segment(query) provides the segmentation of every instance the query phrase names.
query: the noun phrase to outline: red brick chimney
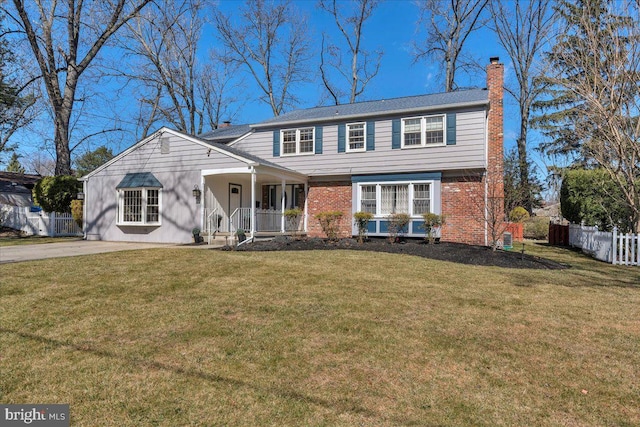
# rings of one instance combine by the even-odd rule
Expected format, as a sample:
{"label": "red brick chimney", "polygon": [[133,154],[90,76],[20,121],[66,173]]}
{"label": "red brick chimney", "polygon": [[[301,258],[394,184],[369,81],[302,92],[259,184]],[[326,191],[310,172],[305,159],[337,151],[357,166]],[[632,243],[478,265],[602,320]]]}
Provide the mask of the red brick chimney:
{"label": "red brick chimney", "polygon": [[503,132],[503,94],[504,66],[499,61],[499,57],[490,57],[490,63],[486,66],[487,78],[487,85],[489,100],[488,125],[488,148],[487,169],[488,197],[497,197],[504,198],[503,156],[503,145],[504,141]]}

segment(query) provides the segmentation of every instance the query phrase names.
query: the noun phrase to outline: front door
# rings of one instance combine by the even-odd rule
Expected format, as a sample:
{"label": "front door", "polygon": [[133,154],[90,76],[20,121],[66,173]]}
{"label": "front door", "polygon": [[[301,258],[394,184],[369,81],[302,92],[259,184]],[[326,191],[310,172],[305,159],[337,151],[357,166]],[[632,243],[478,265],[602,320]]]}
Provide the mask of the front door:
{"label": "front door", "polygon": [[238,228],[242,228],[240,223],[242,216],[241,214],[236,214],[235,218],[231,218],[233,214],[237,209],[242,207],[242,186],[238,184],[229,184],[229,208],[228,213],[230,221],[230,225],[229,229],[232,233]]}

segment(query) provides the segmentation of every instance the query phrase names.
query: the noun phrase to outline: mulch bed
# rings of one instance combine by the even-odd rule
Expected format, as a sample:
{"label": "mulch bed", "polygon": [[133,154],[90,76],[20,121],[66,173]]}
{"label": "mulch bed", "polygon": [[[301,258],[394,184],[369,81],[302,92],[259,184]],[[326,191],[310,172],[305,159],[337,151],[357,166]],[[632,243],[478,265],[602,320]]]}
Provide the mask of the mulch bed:
{"label": "mulch bed", "polygon": [[391,244],[385,239],[371,239],[359,245],[355,239],[342,239],[337,242],[330,242],[326,240],[317,238],[308,238],[296,239],[286,236],[279,236],[272,240],[244,244],[236,248],[226,247],[222,250],[253,251],[285,251],[308,250],[358,250],[404,254],[439,260],[471,265],[486,266],[495,266],[509,268],[544,269],[565,269],[569,266],[546,259],[527,254],[520,251],[517,246],[511,251],[498,250],[494,251],[487,247],[445,242],[433,244],[429,244],[421,239],[407,239],[399,243]]}

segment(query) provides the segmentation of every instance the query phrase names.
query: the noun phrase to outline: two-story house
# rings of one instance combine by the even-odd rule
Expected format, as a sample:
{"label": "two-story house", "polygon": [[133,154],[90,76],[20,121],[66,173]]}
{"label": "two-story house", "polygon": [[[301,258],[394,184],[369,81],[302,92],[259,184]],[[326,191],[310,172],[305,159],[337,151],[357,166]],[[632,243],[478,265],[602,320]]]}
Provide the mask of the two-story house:
{"label": "two-story house", "polygon": [[[193,227],[229,235],[242,228],[249,235],[301,232],[311,236],[323,235],[315,215],[324,211],[341,211],[340,235],[347,236],[358,234],[351,217],[357,211],[371,212],[375,218],[369,223],[369,236],[383,236],[388,234],[388,216],[394,213],[408,213],[411,218],[407,236],[423,236],[422,213],[429,212],[446,215],[446,224],[441,231],[443,240],[487,245],[489,212],[503,196],[503,65],[494,57],[487,67],[487,88],[321,107],[293,111],[256,124],[224,127],[196,137],[163,127],[83,178],[85,198],[84,230],[88,239],[184,243],[190,241]],[[283,214],[296,206],[304,213],[292,220]]]}

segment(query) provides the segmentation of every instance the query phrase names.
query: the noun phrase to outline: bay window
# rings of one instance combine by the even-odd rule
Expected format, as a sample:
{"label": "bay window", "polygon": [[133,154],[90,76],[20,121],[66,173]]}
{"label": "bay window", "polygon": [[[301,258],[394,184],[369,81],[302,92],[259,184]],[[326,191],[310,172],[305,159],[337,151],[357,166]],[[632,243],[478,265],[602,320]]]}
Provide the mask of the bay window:
{"label": "bay window", "polygon": [[160,222],[160,189],[154,188],[137,188],[133,189],[122,189],[118,190],[118,208],[119,212],[118,219],[118,223],[122,225],[158,225]]}
{"label": "bay window", "polygon": [[397,213],[404,213],[414,217],[418,217],[427,212],[432,212],[433,204],[432,198],[433,194],[432,187],[434,182],[430,181],[426,182],[404,182],[372,183],[360,184],[358,193],[360,210],[364,212],[369,212],[379,217],[385,217]]}

